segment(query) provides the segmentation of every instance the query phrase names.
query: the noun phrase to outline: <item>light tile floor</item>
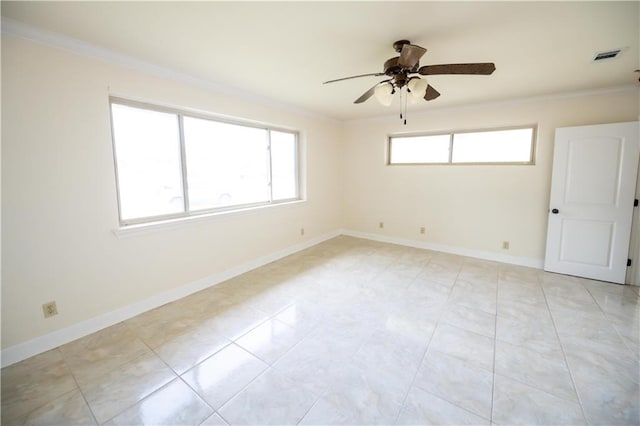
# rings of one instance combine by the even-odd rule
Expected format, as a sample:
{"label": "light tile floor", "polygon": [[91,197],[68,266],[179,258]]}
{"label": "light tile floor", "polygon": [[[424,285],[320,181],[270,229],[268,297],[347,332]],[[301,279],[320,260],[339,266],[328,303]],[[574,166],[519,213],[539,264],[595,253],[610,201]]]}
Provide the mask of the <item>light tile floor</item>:
{"label": "light tile floor", "polygon": [[533,269],[346,237],[339,237],[2,370],[2,424],[213,425],[236,424],[592,424],[640,424],[639,352],[640,297],[636,288],[552,274]]}

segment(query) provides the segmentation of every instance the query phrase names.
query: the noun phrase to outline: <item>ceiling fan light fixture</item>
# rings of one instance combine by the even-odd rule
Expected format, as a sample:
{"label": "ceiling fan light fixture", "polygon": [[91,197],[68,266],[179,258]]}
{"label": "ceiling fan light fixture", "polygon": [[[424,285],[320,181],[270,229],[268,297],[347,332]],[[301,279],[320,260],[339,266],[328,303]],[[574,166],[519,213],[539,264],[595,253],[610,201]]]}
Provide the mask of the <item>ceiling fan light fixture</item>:
{"label": "ceiling fan light fixture", "polygon": [[423,79],[417,78],[419,77],[415,77],[410,79],[407,85],[409,95],[409,99],[414,103],[421,100],[425,97],[428,85],[427,81]]}
{"label": "ceiling fan light fixture", "polygon": [[379,103],[385,106],[390,106],[392,102],[393,97],[394,89],[392,84],[388,82],[384,82],[377,85],[374,90],[374,94]]}

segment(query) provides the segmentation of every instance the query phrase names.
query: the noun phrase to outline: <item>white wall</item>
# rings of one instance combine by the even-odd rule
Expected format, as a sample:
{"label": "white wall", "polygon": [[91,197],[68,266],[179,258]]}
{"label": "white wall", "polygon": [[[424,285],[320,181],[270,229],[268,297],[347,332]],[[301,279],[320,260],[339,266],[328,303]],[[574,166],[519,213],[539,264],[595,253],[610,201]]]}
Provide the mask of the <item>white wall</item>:
{"label": "white wall", "polygon": [[[217,93],[205,89],[118,66],[26,40],[2,35],[2,349],[8,348],[200,280],[338,230],[342,224],[340,160],[341,124],[290,109]],[[108,105],[109,94],[162,104],[188,108],[300,130],[305,154],[307,201],[295,205],[272,207],[249,213],[223,216],[178,227],[119,239],[111,232],[118,227],[117,204]],[[44,320],[41,305],[53,299],[57,302],[60,315]],[[299,232],[304,225],[305,237]]]}
{"label": "white wall", "polygon": [[[544,257],[553,148],[554,129],[560,127],[636,120],[638,116],[638,91],[633,88],[597,94],[559,97],[436,111],[426,114],[409,114],[408,125],[404,127],[398,118],[383,118],[350,122],[345,127],[345,213],[346,228],[360,233],[373,234],[386,239],[411,240],[422,246],[438,246],[460,252],[475,252],[490,258],[515,257],[527,264],[541,264]],[[432,132],[505,127],[537,124],[536,164],[532,166],[501,166],[479,165],[385,166],[386,135],[407,132]],[[510,241],[510,250],[502,250],[502,241]],[[426,236],[419,235],[421,225],[427,228]],[[380,221],[384,221],[384,230],[377,227]]]}

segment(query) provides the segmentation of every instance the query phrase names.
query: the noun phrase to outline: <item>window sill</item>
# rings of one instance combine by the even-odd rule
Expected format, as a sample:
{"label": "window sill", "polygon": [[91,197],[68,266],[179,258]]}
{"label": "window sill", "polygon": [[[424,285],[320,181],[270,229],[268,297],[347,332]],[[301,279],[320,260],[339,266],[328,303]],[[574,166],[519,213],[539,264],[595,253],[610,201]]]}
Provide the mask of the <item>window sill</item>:
{"label": "window sill", "polygon": [[248,214],[267,209],[280,208],[287,208],[297,206],[306,202],[305,199],[292,201],[265,205],[257,206],[234,210],[215,212],[184,217],[173,219],[133,225],[122,226],[112,231],[115,236],[120,239],[138,235],[153,233],[166,230],[175,229],[195,223],[215,220]]}

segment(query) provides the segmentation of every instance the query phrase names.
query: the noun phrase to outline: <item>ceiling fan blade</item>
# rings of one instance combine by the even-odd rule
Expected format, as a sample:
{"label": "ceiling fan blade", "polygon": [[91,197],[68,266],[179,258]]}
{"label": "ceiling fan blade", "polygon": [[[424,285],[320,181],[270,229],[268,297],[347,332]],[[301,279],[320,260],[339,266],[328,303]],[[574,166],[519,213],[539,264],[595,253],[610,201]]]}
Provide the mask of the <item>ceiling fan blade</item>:
{"label": "ceiling fan blade", "polygon": [[494,63],[470,63],[468,64],[452,64],[430,65],[422,66],[418,71],[419,74],[424,75],[434,75],[457,74],[480,75],[491,75],[496,69]]}
{"label": "ceiling fan blade", "polygon": [[392,80],[388,79],[379,82],[368,90],[355,101],[353,102],[357,104],[362,103],[369,99],[370,97],[374,95],[375,91],[375,88],[379,85],[383,83],[386,83]]}
{"label": "ceiling fan blade", "polygon": [[398,63],[401,67],[410,69],[414,67],[419,61],[422,56],[426,53],[426,49],[416,45],[404,44],[401,51]]}
{"label": "ceiling fan blade", "polygon": [[357,99],[353,102],[356,104],[359,104],[364,102],[374,95],[376,86],[381,83],[378,83],[372,87]]}
{"label": "ceiling fan blade", "polygon": [[427,102],[428,101],[435,99],[440,96],[440,94],[433,86],[429,85],[428,84],[424,98]]}
{"label": "ceiling fan blade", "polygon": [[386,75],[383,73],[368,73],[370,74],[365,74],[352,76],[348,77],[331,80],[323,82],[323,84],[325,84],[342,81],[345,80],[357,78],[371,76],[382,76]]}

